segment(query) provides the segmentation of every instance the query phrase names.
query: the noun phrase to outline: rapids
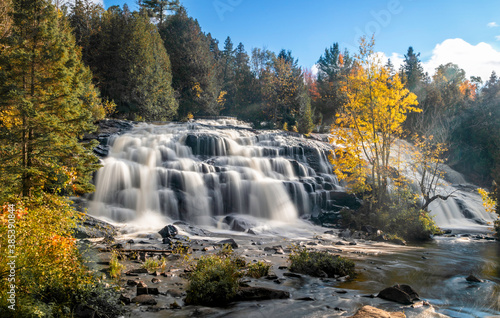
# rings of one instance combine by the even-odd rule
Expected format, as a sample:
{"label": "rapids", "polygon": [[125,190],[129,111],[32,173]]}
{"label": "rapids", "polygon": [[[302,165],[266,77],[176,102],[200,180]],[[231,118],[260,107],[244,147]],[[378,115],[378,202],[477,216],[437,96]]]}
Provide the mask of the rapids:
{"label": "rapids", "polygon": [[[334,174],[326,156],[332,148],[328,143],[278,131],[255,131],[245,124],[234,120],[200,121],[187,123],[139,124],[126,133],[109,137],[109,155],[102,160],[102,167],[95,176],[96,191],[90,200],[89,213],[117,224],[122,224],[122,233],[148,233],[153,234],[170,222],[178,220],[206,228],[222,238],[232,235],[237,240],[241,251],[251,258],[261,255],[253,240],[265,241],[268,245],[302,243],[321,236],[326,237],[330,249],[340,239],[335,235],[322,235],[326,229],[300,220],[330,212],[337,213],[344,206],[354,206],[360,203],[346,193]],[[440,313],[452,317],[487,317],[500,314],[500,251],[498,243],[459,235],[455,237],[440,237],[425,245],[404,247],[374,242],[358,242],[358,246],[342,246],[343,253],[355,260],[360,274],[356,280],[344,282],[327,281],[306,277],[299,280],[288,279],[281,287],[291,292],[294,299],[265,302],[238,303],[233,307],[223,309],[213,317],[331,317],[343,314],[331,310],[333,304],[353,312],[359,305],[368,303],[388,309],[396,309],[397,305],[379,300],[363,297],[396,283],[410,284],[437,309],[407,310],[408,317],[440,317]],[[446,201],[437,201],[431,205],[431,212],[440,227],[458,232],[488,232],[489,224],[495,217],[485,211],[475,187],[466,183],[459,174],[444,166],[447,175],[440,182],[440,191],[447,193],[454,192],[454,197]],[[473,272],[487,281],[483,284],[469,284],[464,278]],[[286,258],[280,254],[267,256],[273,264],[286,264]],[[314,302],[295,300],[303,297],[312,297]],[[348,296],[337,294],[339,288],[345,289]],[[145,317],[160,317],[152,313],[141,313]],[[233,218],[238,220],[240,228],[233,223]],[[176,316],[180,317],[187,313],[180,311]],[[282,271],[274,269],[279,276]]]}
{"label": "rapids", "polygon": [[[89,208],[90,214],[119,222],[130,222],[145,215],[157,214],[173,220],[180,220],[199,225],[216,225],[224,215],[246,215],[262,219],[293,222],[299,218],[316,217],[323,213],[338,213],[343,206],[351,207],[357,204],[356,200],[347,196],[328,162],[327,155],[332,148],[328,143],[278,131],[253,131],[247,124],[234,120],[200,120],[186,123],[139,124],[125,134],[112,136],[109,140],[109,152],[95,178],[96,190]],[[483,208],[480,197],[474,187],[466,184],[461,175],[445,166],[446,178],[440,182],[441,193],[454,193],[453,197],[445,201],[437,200],[430,205],[431,213],[439,226],[446,229],[462,229],[485,232],[496,217]],[[411,157],[406,154],[405,162],[411,162]]]}

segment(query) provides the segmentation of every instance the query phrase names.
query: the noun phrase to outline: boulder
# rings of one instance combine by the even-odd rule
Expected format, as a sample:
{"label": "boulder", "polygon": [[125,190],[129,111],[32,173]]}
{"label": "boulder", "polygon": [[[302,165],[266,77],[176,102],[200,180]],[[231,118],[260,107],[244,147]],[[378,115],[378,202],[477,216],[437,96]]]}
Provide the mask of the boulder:
{"label": "boulder", "polygon": [[142,294],[144,295],[139,295],[131,299],[131,302],[136,303],[138,303],[144,305],[156,305],[157,303],[156,299],[151,295],[147,294]]}
{"label": "boulder", "polygon": [[389,312],[370,306],[366,305],[368,306],[364,306],[358,310],[354,316],[351,316],[351,318],[405,318],[406,316],[404,313],[400,312]]}
{"label": "boulder", "polygon": [[178,233],[178,232],[177,228],[173,225],[168,225],[166,226],[158,232],[162,237],[163,238],[168,238],[176,236]]}
{"label": "boulder", "polygon": [[218,245],[223,246],[227,244],[228,244],[234,249],[238,248],[238,244],[236,243],[234,239],[225,239],[227,240],[222,240],[216,243]]}
{"label": "boulder", "polygon": [[472,282],[481,283],[484,281],[480,279],[479,278],[472,274],[470,275],[465,279],[469,282]]}
{"label": "boulder", "polygon": [[394,285],[393,287],[389,287],[381,291],[377,296],[377,297],[388,300],[397,302],[403,304],[413,304],[415,301],[420,300],[418,294],[408,285]]}
{"label": "boulder", "polygon": [[75,236],[77,239],[92,238],[96,238],[113,237],[118,234],[118,229],[114,226],[110,224],[103,221],[97,219],[87,214],[85,214],[82,219],[77,225]]}
{"label": "boulder", "polygon": [[122,294],[120,294],[119,301],[126,305],[129,305],[131,303],[131,299],[130,298],[125,296]]}
{"label": "boulder", "polygon": [[286,291],[278,290],[262,287],[241,287],[233,300],[238,301],[255,301],[277,299],[286,299],[290,298],[290,293]]}
{"label": "boulder", "polygon": [[229,225],[230,230],[234,231],[243,232],[247,231],[256,226],[256,223],[240,217],[231,215],[226,215],[222,220],[222,222]]}

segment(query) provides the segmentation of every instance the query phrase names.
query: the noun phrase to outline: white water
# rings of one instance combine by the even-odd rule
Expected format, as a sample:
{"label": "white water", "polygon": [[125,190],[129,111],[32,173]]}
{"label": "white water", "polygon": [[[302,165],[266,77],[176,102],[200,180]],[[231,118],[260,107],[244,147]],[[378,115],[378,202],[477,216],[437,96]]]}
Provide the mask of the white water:
{"label": "white water", "polygon": [[[89,208],[91,214],[118,222],[150,222],[162,227],[161,216],[173,220],[181,220],[200,225],[216,225],[222,216],[232,214],[246,215],[254,218],[286,222],[294,222],[300,215],[313,215],[336,208],[335,194],[343,190],[326,159],[327,144],[288,136],[278,131],[268,131],[256,132],[236,121],[199,121],[192,123],[173,123],[162,125],[140,124],[127,133],[110,139],[110,152],[96,176],[96,191]],[[437,200],[430,205],[431,213],[439,226],[444,228],[486,231],[495,216],[486,212],[474,187],[468,186],[459,174],[447,168],[447,180],[440,180],[441,185],[439,189],[443,195],[454,192],[454,196],[446,201]],[[406,163],[412,159],[407,155]]]}
{"label": "white water", "polygon": [[103,166],[98,172],[96,178],[96,191],[90,206],[90,212],[95,215],[120,222],[126,222],[156,213],[174,220],[183,220],[200,225],[214,225],[214,217],[229,214],[241,214],[263,219],[291,222],[297,219],[300,213],[308,212],[311,208],[309,197],[314,197],[318,193],[307,193],[302,182],[310,182],[321,175],[322,182],[332,183],[334,187],[340,188],[335,177],[322,173],[329,171],[325,154],[317,150],[319,175],[309,166],[303,152],[297,147],[286,146],[285,136],[275,132],[257,134],[244,127],[221,127],[228,123],[217,121],[196,123],[156,125],[144,124],[138,125],[128,133],[111,139],[109,156],[103,160]]}

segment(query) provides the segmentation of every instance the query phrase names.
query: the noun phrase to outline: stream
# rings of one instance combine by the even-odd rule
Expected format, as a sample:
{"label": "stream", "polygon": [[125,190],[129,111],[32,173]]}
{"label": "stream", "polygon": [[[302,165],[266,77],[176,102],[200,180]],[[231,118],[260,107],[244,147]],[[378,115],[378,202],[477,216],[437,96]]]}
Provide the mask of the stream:
{"label": "stream", "polygon": [[[453,230],[453,235],[436,237],[432,242],[421,245],[400,246],[356,239],[356,245],[335,245],[340,240],[337,229],[334,234],[323,234],[329,229],[311,224],[308,219],[324,215],[335,218],[344,206],[355,208],[360,203],[347,193],[332,171],[327,158],[331,145],[322,141],[321,137],[309,139],[277,131],[256,131],[241,122],[225,120],[158,125],[138,124],[128,133],[107,137],[104,146],[108,154],[95,178],[96,192],[90,199],[89,213],[99,218],[120,225],[127,240],[139,233],[144,237],[179,219],[207,230],[212,234],[206,238],[186,233],[193,241],[234,238],[240,246],[237,251],[250,261],[263,258],[273,264],[273,272],[280,278],[286,270],[278,269],[286,264],[287,255],[266,254],[262,247],[275,245],[308,244],[319,249],[329,249],[355,261],[359,276],[350,281],[306,277],[296,278],[287,277],[281,284],[260,279],[258,284],[290,291],[291,299],[256,302],[239,302],[227,308],[207,309],[185,308],[167,313],[169,317],[188,317],[194,314],[209,317],[326,317],[351,316],[361,305],[369,304],[382,309],[405,312],[408,317],[491,317],[500,315],[500,243],[483,238],[495,216],[485,212],[476,190],[449,168],[442,187],[457,193],[453,199],[433,205],[432,211],[439,226]],[[403,307],[396,303],[369,297],[394,284],[409,284],[431,305],[418,308]],[[136,307],[133,312],[139,317],[165,317],[165,311],[147,313]],[[471,283],[465,280],[471,273],[482,279],[483,283]],[[160,240],[151,242],[162,247]]]}

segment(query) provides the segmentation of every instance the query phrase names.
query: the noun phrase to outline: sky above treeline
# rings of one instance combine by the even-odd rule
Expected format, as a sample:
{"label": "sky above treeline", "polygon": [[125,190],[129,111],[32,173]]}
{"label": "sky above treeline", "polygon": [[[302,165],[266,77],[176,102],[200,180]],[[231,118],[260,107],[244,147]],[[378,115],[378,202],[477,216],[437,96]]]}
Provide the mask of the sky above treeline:
{"label": "sky above treeline", "polygon": [[[352,53],[357,52],[358,40],[362,35],[370,36],[375,33],[376,51],[381,52],[397,66],[401,63],[410,45],[419,53],[425,70],[431,75],[437,66],[450,62],[457,64],[466,71],[467,76],[480,76],[485,82],[493,70],[500,75],[500,0],[477,1],[447,0],[312,0],[181,0],[189,15],[197,19],[205,33],[209,32],[220,41],[220,48],[228,35],[236,45],[241,41],[249,53],[253,47],[266,48],[277,53],[282,49],[291,50],[294,57],[298,58],[300,65],[306,68],[312,68],[326,48],[337,41],[342,48],[346,48]],[[137,8],[136,0],[104,0],[105,7],[127,3],[132,10]]]}

